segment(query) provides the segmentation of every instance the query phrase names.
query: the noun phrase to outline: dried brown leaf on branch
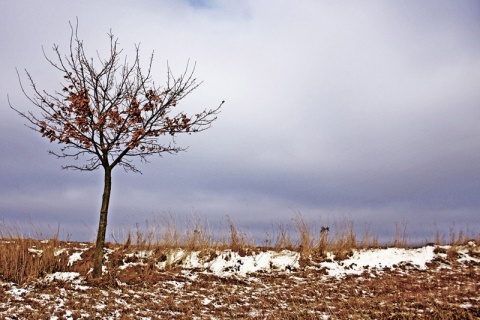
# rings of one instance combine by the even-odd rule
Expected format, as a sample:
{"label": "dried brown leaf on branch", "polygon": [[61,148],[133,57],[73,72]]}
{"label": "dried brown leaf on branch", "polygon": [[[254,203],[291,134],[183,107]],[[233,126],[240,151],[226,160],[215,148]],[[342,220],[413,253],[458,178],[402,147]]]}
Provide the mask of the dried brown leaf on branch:
{"label": "dried brown leaf on branch", "polygon": [[146,71],[141,68],[139,46],[135,46],[135,55],[130,65],[126,57],[122,57],[122,50],[118,48],[118,39],[109,33],[110,51],[105,60],[100,58],[96,61],[87,57],[83,42],[78,36],[78,21],[75,27],[71,26],[71,32],[69,52],[64,56],[57,45],[52,46],[56,59],[51,59],[44,53],[46,59],[52,67],[61,73],[64,80],[60,92],[49,93],[38,88],[29,72],[25,72],[33,92],[27,93],[19,76],[22,91],[34,107],[37,112],[25,112],[10,105],[20,116],[27,120],[28,126],[53,142],[57,142],[61,147],[59,151],[48,151],[59,158],[75,160],[62,168],[90,171],[103,167],[105,180],[95,260],[94,276],[100,276],[111,186],[111,171],[118,166],[122,167],[127,171],[140,172],[132,160],[139,157],[141,161],[147,162],[147,157],[157,154],[167,153],[174,154],[186,149],[176,145],[172,138],[177,134],[205,131],[216,119],[223,102],[213,109],[205,109],[191,117],[183,112],[175,112],[175,106],[200,85],[193,76],[195,69],[195,64],[192,69],[188,63],[183,73],[175,77],[170,67],[167,68],[165,86],[154,85],[152,72],[153,54],[150,59]]}

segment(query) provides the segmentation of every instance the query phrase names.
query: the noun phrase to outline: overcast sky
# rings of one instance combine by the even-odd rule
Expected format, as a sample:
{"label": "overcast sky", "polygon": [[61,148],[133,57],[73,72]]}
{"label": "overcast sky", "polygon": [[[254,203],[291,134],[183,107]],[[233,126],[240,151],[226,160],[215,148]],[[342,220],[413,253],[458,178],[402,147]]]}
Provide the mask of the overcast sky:
{"label": "overcast sky", "polygon": [[66,54],[70,34],[69,21],[79,20],[79,34],[91,56],[108,54],[108,33],[111,29],[128,55],[140,42],[143,61],[155,50],[154,75],[157,83],[165,81],[167,60],[174,72],[180,73],[189,59],[197,62],[196,77],[204,83],[181,103],[180,110],[193,110],[214,107],[225,99],[224,109],[210,130],[195,135],[179,137],[177,144],[190,147],[186,153],[150,158],[151,163],[138,165],[143,174],[126,173],[119,167],[114,172],[108,234],[169,212],[183,220],[196,215],[206,219],[213,226],[220,225],[228,215],[239,227],[264,234],[271,224],[289,223],[298,211],[314,226],[330,225],[343,217],[352,220],[360,231],[369,223],[377,235],[394,237],[395,224],[406,224],[409,237],[419,239],[431,237],[437,227],[447,234],[450,227],[480,232],[480,1],[290,1],[153,0],[149,1],[0,1],[0,221],[21,225],[28,222],[47,232],[60,226],[62,234],[78,240],[93,240],[97,228],[102,188],[102,171],[82,172],[60,170],[64,162],[46,153],[58,147],[24,126],[24,122],[8,106],[7,93],[13,106],[21,110],[34,110],[21,92],[15,69],[30,71],[38,86],[50,91],[59,90],[62,77],[44,60],[42,49],[53,58],[52,44],[58,44]]}

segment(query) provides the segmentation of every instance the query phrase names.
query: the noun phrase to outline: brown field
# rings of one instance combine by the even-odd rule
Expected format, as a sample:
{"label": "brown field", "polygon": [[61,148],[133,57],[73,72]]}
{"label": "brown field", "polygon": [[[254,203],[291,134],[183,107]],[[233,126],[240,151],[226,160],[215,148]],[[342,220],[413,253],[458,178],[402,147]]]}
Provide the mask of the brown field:
{"label": "brown field", "polygon": [[[382,261],[376,261],[378,267],[364,268],[362,272],[332,276],[323,263],[329,261],[348,270],[357,266],[341,264],[356,252],[366,251],[379,252],[383,251],[373,237],[358,240],[350,224],[344,224],[340,230],[321,233],[312,233],[300,217],[296,219],[298,242],[292,241],[289,234],[279,230],[269,247],[253,247],[231,223],[229,238],[221,242],[213,242],[198,224],[180,237],[174,227],[157,238],[149,233],[130,233],[122,243],[108,243],[105,273],[101,280],[91,278],[89,274],[93,265],[93,244],[63,241],[54,238],[49,240],[26,239],[4,228],[0,242],[0,318],[7,319],[480,319],[480,239],[463,234],[452,236],[449,243],[429,244],[434,258],[428,260],[424,268],[408,262],[381,268]],[[235,264],[219,274],[207,268],[186,267],[186,254],[175,260],[168,258],[181,248],[184,253],[196,252],[207,262],[219,257],[222,252],[236,253],[225,256],[237,260],[263,252],[295,252],[299,260],[283,269],[273,266],[256,272],[238,273]],[[396,245],[405,247],[400,238]]]}

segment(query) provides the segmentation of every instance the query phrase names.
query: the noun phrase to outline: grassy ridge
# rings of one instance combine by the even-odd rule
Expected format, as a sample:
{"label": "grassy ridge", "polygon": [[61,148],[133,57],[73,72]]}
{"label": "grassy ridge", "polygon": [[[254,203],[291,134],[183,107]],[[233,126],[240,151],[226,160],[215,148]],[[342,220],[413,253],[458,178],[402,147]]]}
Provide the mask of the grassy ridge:
{"label": "grassy ridge", "polygon": [[[121,235],[112,233],[114,241],[106,244],[110,248],[121,248],[122,253],[143,250],[152,250],[160,257],[168,250],[182,249],[188,252],[200,251],[207,255],[215,251],[228,249],[240,253],[255,249],[280,251],[285,249],[300,252],[302,259],[323,260],[327,253],[335,255],[337,259],[342,259],[350,255],[354,249],[379,247],[378,236],[372,235],[368,227],[360,238],[356,235],[353,222],[345,219],[331,227],[317,227],[309,225],[298,213],[293,219],[292,226],[277,225],[277,229],[266,236],[266,240],[260,246],[256,246],[252,238],[247,236],[248,233],[238,229],[231,219],[227,219],[228,233],[219,237],[213,237],[207,223],[198,218],[189,221],[188,226],[180,231],[173,216],[167,216],[145,228],[136,225],[133,229],[125,232]],[[46,239],[43,233],[32,227],[35,238],[25,238],[19,227],[13,227],[5,223],[0,223],[0,280],[21,284],[58,271],[75,271],[85,275],[93,265],[92,244],[85,244],[86,250],[82,255],[84,263],[71,265],[68,259],[68,246],[76,245],[76,242],[62,241],[58,240],[58,231],[51,239]],[[445,241],[445,236],[436,232],[433,244],[450,244],[454,250],[455,246],[463,244],[472,238],[480,244],[480,232],[476,235],[462,231],[455,233],[452,227],[449,236],[449,241]],[[401,247],[408,247],[405,228],[396,224],[394,238],[388,246]]]}

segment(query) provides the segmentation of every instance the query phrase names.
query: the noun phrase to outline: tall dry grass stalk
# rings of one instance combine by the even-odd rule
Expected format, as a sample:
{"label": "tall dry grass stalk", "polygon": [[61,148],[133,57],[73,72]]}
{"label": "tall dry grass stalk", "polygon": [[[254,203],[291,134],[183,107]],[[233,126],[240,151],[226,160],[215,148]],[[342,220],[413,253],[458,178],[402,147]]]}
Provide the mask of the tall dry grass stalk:
{"label": "tall dry grass stalk", "polygon": [[379,247],[379,243],[378,236],[372,234],[371,229],[371,223],[367,223],[369,224],[365,224],[364,233],[364,235],[362,239],[359,244],[360,249],[361,248],[375,248]]}
{"label": "tall dry grass stalk", "polygon": [[407,223],[406,222],[398,223],[400,222],[395,222],[395,234],[393,242],[393,246],[395,247],[404,248],[408,247],[407,227]]}
{"label": "tall dry grass stalk", "polygon": [[291,250],[295,248],[295,246],[291,238],[291,228],[287,225],[277,224],[277,230],[272,233],[276,234],[274,247],[276,250],[280,250],[285,249]]}
{"label": "tall dry grass stalk", "polygon": [[123,244],[124,247],[134,247],[140,250],[149,250],[153,248],[172,249],[182,248],[188,250],[200,250],[204,248],[210,248],[216,245],[212,238],[211,230],[207,222],[202,220],[199,216],[195,216],[187,220],[185,228],[179,228],[177,219],[171,214],[159,217],[155,217],[152,221],[146,219],[144,225],[136,224],[134,230],[113,230],[111,235],[116,244]]}
{"label": "tall dry grass stalk", "polygon": [[342,216],[339,221],[333,224],[334,234],[332,239],[328,245],[327,250],[333,253],[336,257],[341,258],[346,257],[352,253],[352,251],[358,247],[357,243],[356,234],[354,227],[353,221],[348,219]]}
{"label": "tall dry grass stalk", "polygon": [[188,251],[193,251],[204,250],[209,249],[216,246],[212,238],[212,234],[209,226],[207,222],[196,215],[192,220],[190,220],[187,226],[185,233],[184,248]]}
{"label": "tall dry grass stalk", "polygon": [[238,229],[232,219],[228,215],[226,222],[228,227],[229,233],[229,239],[227,242],[226,240],[220,241],[220,247],[224,248],[228,248],[234,251],[240,252],[244,252],[249,249],[253,248],[255,246],[253,236],[248,234],[246,231]]}
{"label": "tall dry grass stalk", "polygon": [[[470,230],[467,225],[466,230],[458,229],[454,222],[449,228],[448,236],[440,233],[438,226],[434,222],[434,227],[435,229],[434,234],[434,238],[433,243],[440,245],[446,245],[457,246],[465,244],[469,241],[473,241],[480,245],[480,231],[475,233],[474,231]],[[429,242],[427,238],[427,244]]]}
{"label": "tall dry grass stalk", "polygon": [[[182,249],[187,252],[200,251],[209,254],[215,251],[229,249],[243,254],[256,247],[253,238],[249,233],[239,229],[228,216],[226,220],[226,233],[218,238],[214,237],[208,223],[198,217],[191,217],[182,228],[172,214],[145,221],[144,225],[137,224],[130,230],[113,230],[112,237],[116,243],[108,243],[109,248],[118,249],[118,259],[123,259],[120,255],[127,252],[137,252],[143,250],[151,250],[160,258],[168,251]],[[378,237],[373,234],[370,223],[365,225],[363,237],[358,241],[353,221],[343,218],[337,220],[330,226],[317,227],[304,219],[298,212],[288,224],[272,225],[272,231],[268,234],[263,246],[256,249],[279,251],[285,249],[298,251],[303,259],[323,259],[330,253],[341,259],[347,257],[356,249],[379,247]],[[59,250],[60,246],[65,246],[65,242],[61,243],[58,238],[59,226],[49,241],[41,231],[32,224],[27,238],[18,225],[7,224],[0,219],[0,280],[21,283],[52,272],[74,270],[68,266],[68,257],[67,252]],[[454,225],[450,228],[449,237],[442,236],[437,228],[434,236],[437,244],[451,244],[455,253],[455,246],[462,245],[473,239],[480,244],[480,233],[475,234],[469,230],[458,230]],[[392,245],[396,247],[404,247],[408,246],[407,223],[395,223],[395,233]],[[85,274],[91,266],[87,261],[81,267]],[[81,256],[86,260],[93,257],[86,253]]]}
{"label": "tall dry grass stalk", "polygon": [[37,239],[25,238],[19,227],[6,224],[3,220],[0,223],[0,279],[21,284],[28,280],[35,279],[44,275],[58,271],[67,269],[68,258],[65,252],[58,251],[58,233],[53,235],[50,240],[46,240],[40,232],[35,228]]}
{"label": "tall dry grass stalk", "polygon": [[297,213],[294,218],[295,225],[299,235],[299,249],[300,253],[303,258],[307,258],[311,256],[313,252],[314,246],[313,244],[314,240],[314,236],[312,235],[312,231],[300,213]]}

